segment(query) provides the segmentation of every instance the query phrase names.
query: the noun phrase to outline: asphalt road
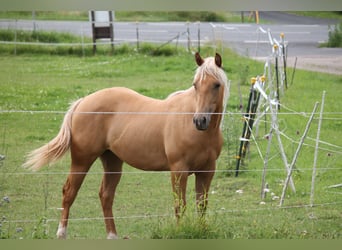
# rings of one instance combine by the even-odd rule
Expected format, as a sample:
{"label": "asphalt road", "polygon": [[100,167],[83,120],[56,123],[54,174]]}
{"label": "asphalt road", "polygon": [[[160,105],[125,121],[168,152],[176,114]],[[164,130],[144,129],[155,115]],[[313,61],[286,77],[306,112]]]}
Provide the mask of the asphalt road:
{"label": "asphalt road", "polygon": [[[190,34],[190,43],[194,51],[198,45],[198,36],[201,44],[212,45],[223,43],[242,55],[253,57],[261,58],[269,56],[272,52],[272,47],[269,43],[269,38],[265,31],[269,31],[273,38],[279,41],[281,32],[285,34],[285,40],[288,45],[288,57],[342,57],[342,48],[333,49],[319,48],[319,44],[328,40],[328,34],[330,26],[338,22],[335,20],[330,20],[302,17],[280,12],[260,12],[260,17],[273,23],[260,25],[254,24],[216,23],[203,22],[199,23],[173,22],[156,22],[150,23],[142,22],[138,23],[134,22],[114,22],[114,29],[115,43],[136,43],[138,37],[140,42],[150,42],[162,44],[169,42],[173,44],[179,44],[187,46],[189,41],[187,34],[188,30]],[[61,32],[67,32],[78,35],[92,37],[90,22],[70,21],[30,21],[18,20],[17,22],[5,20],[0,20],[0,28],[4,29],[13,28],[24,30],[45,30]]]}

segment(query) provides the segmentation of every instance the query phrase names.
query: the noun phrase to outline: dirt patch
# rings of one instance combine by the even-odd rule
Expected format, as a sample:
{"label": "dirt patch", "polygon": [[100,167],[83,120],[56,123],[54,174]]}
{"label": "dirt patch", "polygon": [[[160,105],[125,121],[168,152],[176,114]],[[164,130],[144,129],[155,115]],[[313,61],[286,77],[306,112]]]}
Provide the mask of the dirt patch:
{"label": "dirt patch", "polygon": [[[313,56],[298,56],[297,59],[296,68],[298,69],[302,69],[306,70],[326,73],[338,75],[342,75],[342,56],[320,56],[317,55]],[[288,57],[287,60],[287,67],[289,67],[293,68],[295,64],[295,58],[297,57]],[[259,61],[266,61],[266,57],[255,57],[252,59],[255,59]]]}
{"label": "dirt patch", "polygon": [[[297,68],[302,69],[313,71],[321,72],[339,75],[342,75],[342,56],[331,57],[317,56],[306,56],[302,57],[298,57],[297,60]],[[289,57],[287,60],[287,64],[289,67],[293,67],[295,62],[295,57]]]}

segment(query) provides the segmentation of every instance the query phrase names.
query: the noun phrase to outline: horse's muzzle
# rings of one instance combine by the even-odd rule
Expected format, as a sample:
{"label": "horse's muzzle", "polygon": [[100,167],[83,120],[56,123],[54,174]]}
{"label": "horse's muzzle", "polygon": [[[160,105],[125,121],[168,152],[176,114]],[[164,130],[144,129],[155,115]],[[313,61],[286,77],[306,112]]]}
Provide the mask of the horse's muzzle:
{"label": "horse's muzzle", "polygon": [[195,114],[193,118],[193,122],[198,130],[204,130],[208,129],[210,122],[210,118],[211,118],[210,114]]}

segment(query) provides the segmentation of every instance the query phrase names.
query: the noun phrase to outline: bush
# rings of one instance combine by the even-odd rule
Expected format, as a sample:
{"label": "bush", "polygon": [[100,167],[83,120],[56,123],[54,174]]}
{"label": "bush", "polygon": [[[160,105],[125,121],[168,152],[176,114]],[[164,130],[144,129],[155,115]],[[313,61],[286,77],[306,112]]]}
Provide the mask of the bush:
{"label": "bush", "polygon": [[190,21],[194,22],[198,21],[211,22],[222,22],[227,21],[222,13],[211,12],[207,11],[197,12],[179,11],[174,13],[176,14],[178,20],[183,21]]}
{"label": "bush", "polygon": [[329,39],[327,45],[327,47],[342,47],[342,23],[335,25],[334,30],[330,30],[329,33]]}

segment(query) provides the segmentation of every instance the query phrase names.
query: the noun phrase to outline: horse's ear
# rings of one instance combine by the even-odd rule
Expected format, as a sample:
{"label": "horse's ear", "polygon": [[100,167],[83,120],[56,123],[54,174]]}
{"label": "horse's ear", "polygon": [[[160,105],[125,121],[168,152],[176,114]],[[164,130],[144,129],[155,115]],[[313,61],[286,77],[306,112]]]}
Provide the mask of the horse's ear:
{"label": "horse's ear", "polygon": [[198,66],[201,66],[203,64],[204,60],[203,60],[198,52],[196,52],[195,55],[196,62]]}
{"label": "horse's ear", "polygon": [[215,58],[215,64],[219,67],[221,68],[222,64],[222,59],[220,55],[221,54],[216,53]]}

